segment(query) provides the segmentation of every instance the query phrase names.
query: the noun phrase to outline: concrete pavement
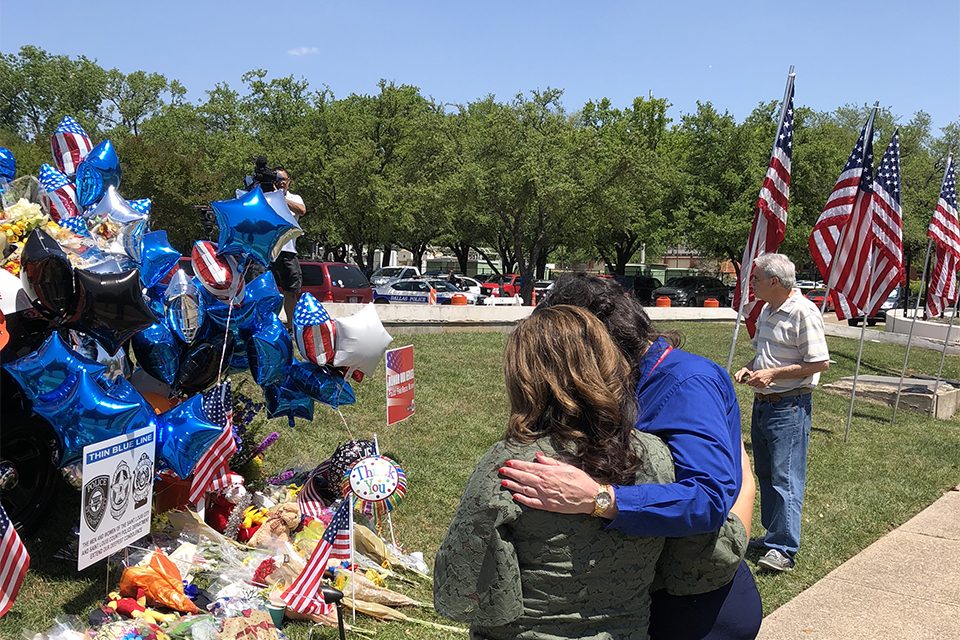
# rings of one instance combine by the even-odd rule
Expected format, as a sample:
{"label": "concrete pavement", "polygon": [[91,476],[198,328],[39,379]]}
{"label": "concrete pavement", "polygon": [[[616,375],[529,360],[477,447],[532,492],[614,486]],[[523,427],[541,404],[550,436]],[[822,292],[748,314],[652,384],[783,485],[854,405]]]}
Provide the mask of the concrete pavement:
{"label": "concrete pavement", "polygon": [[926,640],[960,638],[960,492],[956,489],[946,494],[908,522],[878,540],[764,619],[759,640]]}

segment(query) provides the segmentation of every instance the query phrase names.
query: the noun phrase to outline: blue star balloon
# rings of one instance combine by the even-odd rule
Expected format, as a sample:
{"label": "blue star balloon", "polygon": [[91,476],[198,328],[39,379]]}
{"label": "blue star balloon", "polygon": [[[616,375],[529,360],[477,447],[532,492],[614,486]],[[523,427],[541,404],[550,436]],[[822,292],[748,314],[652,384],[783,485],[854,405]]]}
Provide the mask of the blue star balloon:
{"label": "blue star balloon", "polygon": [[312,422],[314,411],[314,402],[312,398],[288,385],[293,385],[288,376],[280,382],[266,385],[263,388],[268,418],[280,417],[284,416],[288,418],[289,426],[294,427],[295,418],[302,418]]}
{"label": "blue star balloon", "polygon": [[268,270],[246,285],[244,300],[245,304],[249,301],[256,307],[255,314],[259,322],[269,318],[269,316],[278,314],[283,305],[283,296],[278,287],[272,271]]}
{"label": "blue star balloon", "polygon": [[58,332],[53,332],[44,342],[38,350],[4,366],[20,385],[25,395],[31,400],[35,400],[40,396],[54,391],[64,384],[68,377],[80,373],[86,373],[97,379],[106,371],[107,367],[94,360],[85,357],[68,347]]}
{"label": "blue star balloon", "polygon": [[205,300],[201,293],[201,288],[196,285],[193,279],[182,270],[178,270],[172,278],[165,292],[166,320],[169,327],[174,334],[184,342],[189,344],[193,341],[204,322],[206,315],[206,305]]}
{"label": "blue star balloon", "polygon": [[161,323],[156,323],[136,334],[132,340],[133,349],[137,362],[149,375],[170,385],[174,384],[178,372],[180,361],[180,346],[167,326]]}
{"label": "blue star balloon", "polygon": [[129,223],[123,225],[118,235],[118,239],[123,249],[129,257],[138,263],[142,262],[144,246],[144,239],[147,234],[148,228],[146,219]]}
{"label": "blue star balloon", "polygon": [[158,458],[183,480],[189,477],[200,459],[222,432],[222,427],[210,421],[203,410],[203,394],[196,394],[184,402],[159,415]]}
{"label": "blue star balloon", "polygon": [[227,328],[228,322],[230,331],[241,331],[249,332],[255,319],[256,305],[245,295],[240,304],[230,305],[216,298],[204,289],[200,292],[204,299],[206,316],[212,320],[214,324],[222,329]]}
{"label": "blue star balloon", "polygon": [[143,283],[146,287],[152,287],[158,283],[178,264],[181,254],[169,244],[166,231],[161,230],[148,233],[143,236],[142,243],[140,275]]}
{"label": "blue star balloon", "polygon": [[73,374],[56,390],[38,397],[33,406],[34,411],[48,421],[56,432],[60,447],[60,467],[80,461],[84,446],[124,434],[149,425],[153,420],[153,412],[148,410],[143,403],[129,402],[110,397],[90,375],[82,371]]}
{"label": "blue star balloon", "polygon": [[288,370],[288,375],[295,389],[299,390],[316,400],[330,406],[335,409],[341,406],[355,404],[355,395],[351,386],[342,376],[335,372],[331,372],[328,368],[319,366],[311,362],[298,362],[292,364]]}
{"label": "blue star balloon", "polygon": [[77,190],[78,203],[84,208],[89,207],[98,202],[105,194],[109,187],[118,187],[121,179],[121,172],[119,160],[111,141],[105,140],[95,147],[91,151],[80,164],[77,169],[75,182]]}
{"label": "blue star balloon", "polygon": [[115,399],[133,403],[140,403],[146,407],[146,401],[140,393],[126,378],[118,377],[105,388],[107,395]]}
{"label": "blue star balloon", "polygon": [[235,346],[233,355],[230,361],[229,373],[245,373],[249,371],[250,365],[247,350],[248,348],[246,340],[238,336],[235,340]]}
{"label": "blue star balloon", "polygon": [[217,201],[212,203],[219,228],[218,253],[224,255],[248,255],[267,267],[277,256],[283,244],[301,234],[301,229],[291,216],[284,216],[276,212],[267,200],[260,186],[256,187],[234,200]]}
{"label": "blue star balloon", "polygon": [[128,200],[127,203],[131,208],[140,213],[147,215],[151,214],[152,204],[151,198],[143,198],[137,199]]}
{"label": "blue star balloon", "polygon": [[250,370],[256,383],[261,386],[278,380],[282,375],[291,362],[293,348],[290,336],[283,324],[275,314],[257,326],[248,343],[247,351]]}
{"label": "blue star balloon", "polygon": [[11,150],[5,147],[0,147],[0,182],[8,182],[14,180],[16,173],[16,160]]}

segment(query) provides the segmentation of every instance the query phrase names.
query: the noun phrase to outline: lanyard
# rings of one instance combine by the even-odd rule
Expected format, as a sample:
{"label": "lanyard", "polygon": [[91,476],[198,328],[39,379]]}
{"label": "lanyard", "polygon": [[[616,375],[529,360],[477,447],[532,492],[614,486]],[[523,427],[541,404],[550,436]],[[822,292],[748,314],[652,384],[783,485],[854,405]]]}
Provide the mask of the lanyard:
{"label": "lanyard", "polygon": [[673,346],[668,346],[661,355],[658,360],[654,363],[653,367],[649,370],[644,380],[647,381],[654,371],[664,360],[669,353],[673,350]]}

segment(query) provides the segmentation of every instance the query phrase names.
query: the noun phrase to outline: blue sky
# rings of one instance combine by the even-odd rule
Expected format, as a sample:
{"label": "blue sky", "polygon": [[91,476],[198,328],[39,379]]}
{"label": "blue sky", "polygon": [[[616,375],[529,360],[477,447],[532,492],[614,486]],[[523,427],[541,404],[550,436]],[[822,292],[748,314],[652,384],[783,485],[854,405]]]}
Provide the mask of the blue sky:
{"label": "blue sky", "polygon": [[51,52],[95,58],[102,66],[157,71],[181,80],[195,100],[220,80],[239,88],[242,72],[260,66],[272,74],[305,77],[314,87],[329,86],[337,96],[374,92],[380,77],[413,85],[442,102],[461,103],[491,93],[504,100],[519,91],[550,86],[564,88],[567,109],[577,109],[585,100],[608,96],[620,107],[649,92],[670,99],[674,118],[695,108],[696,100],[708,100],[741,118],[761,101],[781,98],[788,65],[796,64],[796,103],[819,109],[878,101],[905,120],[921,108],[931,114],[935,127],[960,118],[960,4],[956,0],[771,2],[723,0],[711,2],[633,2],[489,1],[468,3],[411,1],[375,2],[216,2],[169,0],[165,2],[65,2],[0,0],[0,52],[14,52],[24,44],[35,44]]}

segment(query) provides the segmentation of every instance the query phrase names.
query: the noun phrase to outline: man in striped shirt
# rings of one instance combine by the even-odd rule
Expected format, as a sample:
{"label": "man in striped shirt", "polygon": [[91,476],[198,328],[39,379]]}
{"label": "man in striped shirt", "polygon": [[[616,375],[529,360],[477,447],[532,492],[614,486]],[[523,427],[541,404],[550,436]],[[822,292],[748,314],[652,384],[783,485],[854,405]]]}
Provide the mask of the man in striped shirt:
{"label": "man in striped shirt", "polygon": [[794,264],[783,254],[766,254],[756,259],[750,280],[758,298],[766,303],[760,314],[753,343],[756,353],[754,359],[734,375],[735,381],[755,387],[751,432],[755,466],[761,494],[761,521],[766,531],[765,537],[750,542],[767,550],[757,565],[764,569],[778,572],[792,570],[799,545],[802,504],[805,486],[807,455],[811,425],[811,394],[822,372],[829,367],[829,354],[824,334],[822,317],[817,307],[793,288],[796,280]]}

